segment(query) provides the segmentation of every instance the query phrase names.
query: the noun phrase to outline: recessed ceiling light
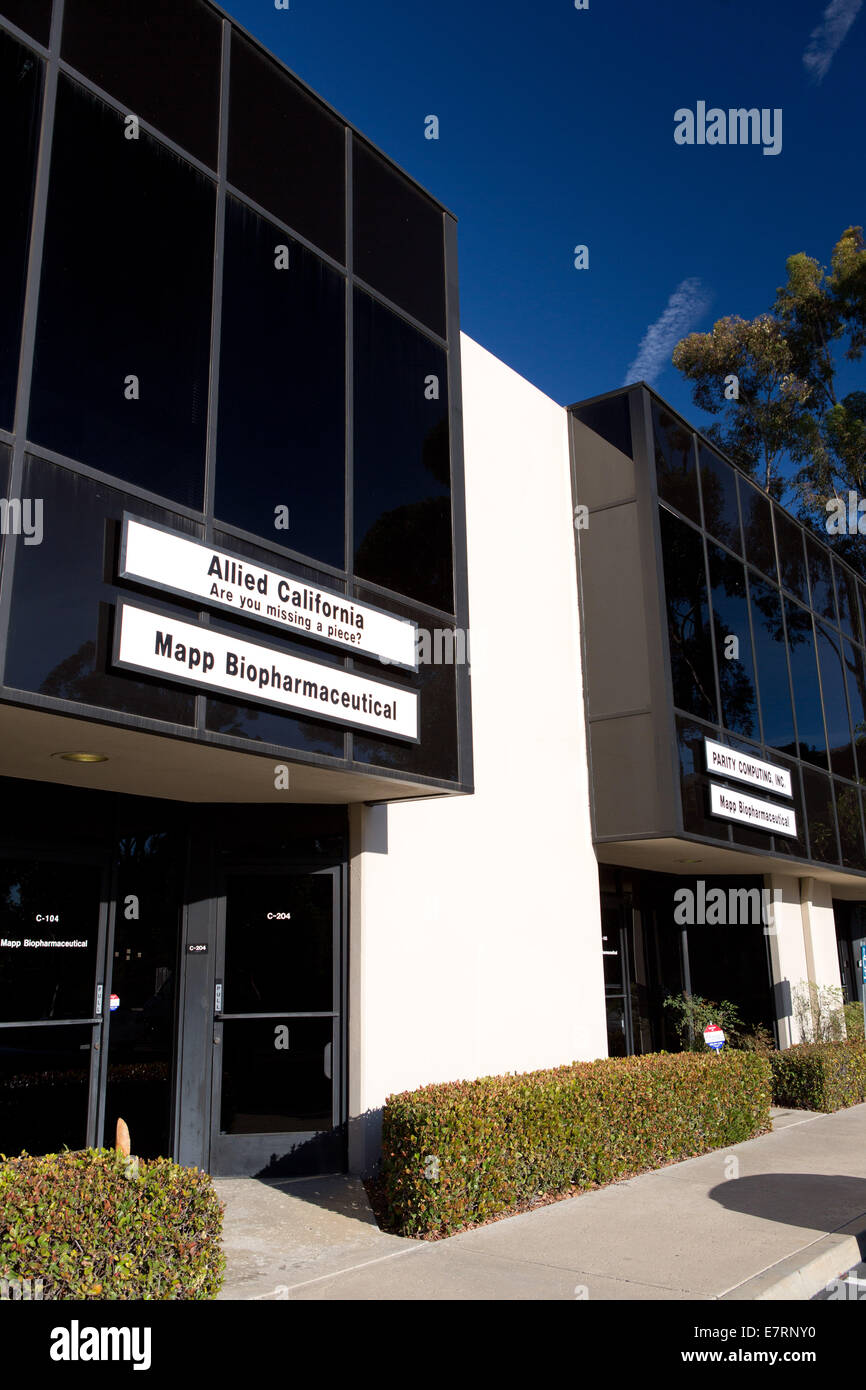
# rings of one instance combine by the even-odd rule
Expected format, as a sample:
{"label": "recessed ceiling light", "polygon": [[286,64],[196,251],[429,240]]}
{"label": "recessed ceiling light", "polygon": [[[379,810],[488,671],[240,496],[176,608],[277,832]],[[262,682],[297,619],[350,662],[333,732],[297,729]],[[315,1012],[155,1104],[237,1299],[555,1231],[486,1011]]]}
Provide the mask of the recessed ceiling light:
{"label": "recessed ceiling light", "polygon": [[100,753],[82,752],[59,752],[51,755],[71,762],[87,764],[96,763],[100,763],[108,760],[107,756]]}

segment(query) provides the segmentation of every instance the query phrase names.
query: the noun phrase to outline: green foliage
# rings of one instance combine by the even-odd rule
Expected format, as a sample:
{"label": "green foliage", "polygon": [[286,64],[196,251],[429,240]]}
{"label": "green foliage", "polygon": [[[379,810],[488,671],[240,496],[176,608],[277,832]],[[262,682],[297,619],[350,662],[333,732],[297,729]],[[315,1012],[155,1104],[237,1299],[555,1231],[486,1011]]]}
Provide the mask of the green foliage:
{"label": "green foliage", "polygon": [[510,1211],[534,1198],[575,1188],[587,1189],[750,1138],[769,1128],[770,1072],[768,1061],[754,1054],[732,1052],[718,1057],[707,1050],[704,1055],[663,1053],[574,1064],[550,1070],[429,1086],[388,1098],[384,1112],[382,1185],[389,1227],[404,1234],[446,1234]]}
{"label": "green foliage", "polygon": [[87,1150],[34,1157],[26,1154],[0,1162],[0,1278],[43,1280],[43,1298],[61,1300],[205,1300],[214,1298],[221,1284],[226,1260],[220,1246],[222,1210],[208,1174],[179,1166],[169,1159],[128,1160],[113,1150]]}
{"label": "green foliage", "polygon": [[851,1040],[864,1039],[864,1016],[862,1003],[855,1001],[844,1006],[843,1011],[846,1027],[847,1038]]}
{"label": "green foliage", "polygon": [[[787,283],[778,289],[771,309],[750,321],[734,315],[720,319],[708,333],[692,333],[675,346],[672,362],[692,384],[695,404],[722,419],[707,432],[731,458],[779,498],[791,486],[802,516],[827,541],[827,503],[853,491],[866,496],[866,392],[856,389],[840,399],[836,382],[843,360],[860,361],[866,342],[866,247],[861,226],[847,227],[833,249],[830,270],[802,251],[786,259]],[[833,544],[857,568],[860,536],[833,535]],[[734,375],[739,382],[736,398],[726,395],[726,383]]]}
{"label": "green foliage", "polygon": [[771,1059],[774,1104],[791,1108],[830,1112],[866,1101],[866,1048],[862,1041],[842,1042],[804,1043],[776,1053]]}
{"label": "green foliage", "polygon": [[820,986],[814,981],[801,980],[792,992],[793,1016],[802,1040],[808,1043],[840,1041],[844,1038],[843,994],[840,987],[826,985]]}
{"label": "green foliage", "polygon": [[716,1003],[698,995],[683,993],[678,995],[666,997],[662,1004],[672,1016],[674,1026],[685,1050],[707,1052],[707,1045],[703,1037],[703,1029],[713,1023],[722,1028],[726,1036],[726,1041],[732,1045],[744,1034],[744,1025],[734,1004],[726,1000]]}

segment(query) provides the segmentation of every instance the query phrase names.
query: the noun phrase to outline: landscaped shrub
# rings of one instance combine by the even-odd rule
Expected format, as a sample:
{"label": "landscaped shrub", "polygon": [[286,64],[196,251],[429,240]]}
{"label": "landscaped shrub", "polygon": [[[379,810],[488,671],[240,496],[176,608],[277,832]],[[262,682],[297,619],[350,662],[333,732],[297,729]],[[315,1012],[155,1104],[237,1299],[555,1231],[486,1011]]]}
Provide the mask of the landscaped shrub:
{"label": "landscaped shrub", "polygon": [[774,1054],[770,1059],[773,1073],[773,1104],[792,1108],[830,1112],[863,1102],[866,1098],[866,1047],[862,1041],[803,1043]]}
{"label": "landscaped shrub", "polygon": [[726,1051],[722,1054],[659,1054],[568,1065],[557,1069],[430,1086],[387,1098],[383,1120],[382,1193],[388,1226],[405,1234],[447,1233],[503,1213],[535,1197],[574,1188],[586,1189],[750,1138],[769,1128],[770,1068],[767,1060],[755,1054]]}
{"label": "landscaped shrub", "polygon": [[855,1001],[845,1005],[843,1011],[845,1019],[847,1038],[853,1040],[864,1038],[864,1016],[862,1003]]}
{"label": "landscaped shrub", "polygon": [[163,1158],[131,1161],[113,1150],[86,1150],[35,1157],[26,1154],[0,1162],[0,1279],[42,1281],[42,1299],[91,1299],[203,1300],[214,1298],[221,1284],[225,1261],[220,1245],[222,1210],[209,1175]]}

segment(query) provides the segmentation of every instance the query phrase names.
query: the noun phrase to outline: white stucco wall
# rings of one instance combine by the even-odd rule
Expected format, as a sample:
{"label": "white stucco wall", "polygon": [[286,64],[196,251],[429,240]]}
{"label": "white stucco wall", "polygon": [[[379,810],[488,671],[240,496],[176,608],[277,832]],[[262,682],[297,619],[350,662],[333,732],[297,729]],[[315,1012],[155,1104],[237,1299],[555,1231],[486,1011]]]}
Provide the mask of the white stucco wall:
{"label": "white stucco wall", "polygon": [[775,931],[770,934],[770,950],[774,984],[787,984],[790,991],[790,1014],[780,1014],[780,1044],[784,1047],[803,1041],[797,1017],[797,995],[800,991],[806,997],[807,981],[813,981],[821,988],[841,989],[841,982],[831,885],[809,877],[798,878],[790,875],[773,875],[766,878],[766,886],[777,891]]}
{"label": "white stucco wall", "polygon": [[566,412],[481,347],[462,337],[475,794],[468,796],[352,810],[349,1115],[371,1117],[350,1125],[350,1166],[366,1169],[376,1149],[376,1112],[389,1093],[424,1084],[548,1066],[607,1054],[597,867],[591,840]]}

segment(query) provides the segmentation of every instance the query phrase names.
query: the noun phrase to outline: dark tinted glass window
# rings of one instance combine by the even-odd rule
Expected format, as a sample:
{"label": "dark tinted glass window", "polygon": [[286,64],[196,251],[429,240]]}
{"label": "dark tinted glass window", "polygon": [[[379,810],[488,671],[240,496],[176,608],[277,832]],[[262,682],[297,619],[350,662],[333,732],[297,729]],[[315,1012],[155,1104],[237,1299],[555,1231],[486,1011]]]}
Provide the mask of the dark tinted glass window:
{"label": "dark tinted glass window", "polygon": [[453,611],[450,466],[447,363],[445,353],[428,338],[362,292],[356,290],[354,338],[354,526],[356,575],[448,612]]}
{"label": "dark tinted glass window", "polygon": [[847,778],[856,778],[856,773],[846,697],[843,663],[842,640],[836,631],[817,623],[816,628],[827,738],[831,766],[833,771]]}
{"label": "dark tinted glass window", "polygon": [[[744,565],[714,544],[708,547],[712,604],[721,702],[722,723],[731,731],[756,738],[760,735]],[[736,646],[731,641],[731,637],[736,637]]]}
{"label": "dark tinted glass window", "polygon": [[861,642],[859,609],[856,580],[850,572],[834,561],[833,565],[836,581],[836,591],[840,623],[845,633],[856,641]]}
{"label": "dark tinted glass window", "polygon": [[156,0],[65,0],[62,46],[63,58],[127,107],[128,111],[154,126],[209,166],[216,166],[219,120],[221,21],[201,0]]}
{"label": "dark tinted glass window", "polygon": [[866,663],[863,651],[846,639],[842,643],[847,693],[849,702],[854,744],[861,778],[866,778]]}
{"label": "dark tinted glass window", "polygon": [[273,61],[236,33],[232,34],[228,156],[228,180],[301,235],[341,262],[345,260],[345,127]]}
{"label": "dark tinted glass window", "polygon": [[819,615],[828,619],[835,624],[837,620],[832,572],[830,557],[827,552],[807,535],[806,540],[812,607]]}
{"label": "dark tinted glass window", "polygon": [[827,756],[811,616],[807,610],[785,598],[785,608],[792,683],[794,693],[800,758],[827,768]]}
{"label": "dark tinted glass window", "polygon": [[49,38],[52,4],[52,0],[0,0],[0,13],[24,31],[30,34],[38,41],[47,46]]}
{"label": "dark tinted glass window", "polygon": [[834,780],[836,807],[842,860],[843,866],[859,869],[866,869],[866,854],[864,850],[863,829],[860,806],[860,795],[857,788]]}
{"label": "dark tinted glass window", "polygon": [[748,577],[764,741],[771,747],[795,752],[795,740],[786,649],[779,591],[750,571]]}
{"label": "dark tinted glass window", "polygon": [[573,411],[576,418],[630,458],[634,457],[633,452],[630,418],[629,394],[625,393],[579,407]]}
{"label": "dark tinted glass window", "polygon": [[[314,254],[232,198],[227,202],[215,508],[218,518],[341,569],[345,561],[345,287],[343,277]],[[275,529],[279,507],[288,507],[289,529]]]}
{"label": "dark tinted glass window", "polygon": [[704,738],[716,736],[714,731],[678,718],[676,722],[680,767],[684,830],[722,840],[730,840],[729,824],[720,818],[711,816],[709,810],[709,792],[710,778],[705,770]]}
{"label": "dark tinted glass window", "polygon": [[746,560],[770,577],[775,580],[777,575],[771,515],[771,505],[768,496],[741,478],[739,489]]}
{"label": "dark tinted glass window", "polygon": [[[465,639],[444,624],[438,625],[414,607],[388,600],[387,609],[415,621],[419,625],[418,644],[419,668],[416,674],[390,669],[376,661],[354,660],[354,669],[375,679],[385,678],[418,693],[419,727],[420,742],[416,746],[354,733],[354,761],[451,781],[458,780],[456,692],[456,667],[468,659]],[[357,584],[356,597],[383,607],[381,596]]]}
{"label": "dark tinted glass window", "polygon": [[779,835],[774,836],[774,851],[778,853],[807,858],[808,854],[806,839],[806,822],[800,776],[800,764],[775,750],[770,753],[770,761],[789,770],[792,784],[793,800],[786,804],[793,805],[796,815],[797,837]]}
{"label": "dark tinted glass window", "polygon": [[192,525],[167,512],[39,459],[26,459],[24,496],[43,500],[44,533],[40,544],[28,545],[18,538],[5,681],[12,687],[181,724],[193,724],[194,698],[186,689],[110,670],[111,625],[116,600],[122,590],[112,585],[120,520],[124,509],[189,534]]}
{"label": "dark tinted glass window", "polygon": [[21,332],[41,105],[43,64],[32,52],[0,31],[0,130],[2,134],[2,170],[0,176],[2,187],[2,211],[0,215],[0,406],[0,427],[13,428]]}
{"label": "dark tinted glass window", "polygon": [[809,598],[806,577],[806,565],[802,531],[780,508],[774,507],[774,515],[781,584],[804,603],[809,603]]}
{"label": "dark tinted glass window", "polygon": [[660,515],[670,653],[675,707],[691,714],[717,722],[717,715],[702,537],[662,508]]}
{"label": "dark tinted glass window", "polygon": [[811,857],[822,862],[839,863],[839,854],[836,829],[833,789],[830,778],[824,774],[804,767],[802,772]]}
{"label": "dark tinted glass window", "polygon": [[653,400],[654,446],[659,497],[699,525],[701,521],[698,488],[697,470],[695,465],[692,433],[683,423],[668,413]]}
{"label": "dark tinted glass window", "polygon": [[699,454],[705,526],[710,533],[739,554],[742,554],[736,473],[734,469],[704,446],[699,445]]}
{"label": "dark tinted glass window", "polygon": [[61,75],[59,86],[30,418],[30,438],[98,469],[193,507],[202,506],[213,257],[214,185],[149,135],[126,141],[122,117]]}
{"label": "dark tinted glass window", "polygon": [[353,152],[354,239],[354,273],[441,336],[446,336],[443,214],[438,207],[356,137]]}

